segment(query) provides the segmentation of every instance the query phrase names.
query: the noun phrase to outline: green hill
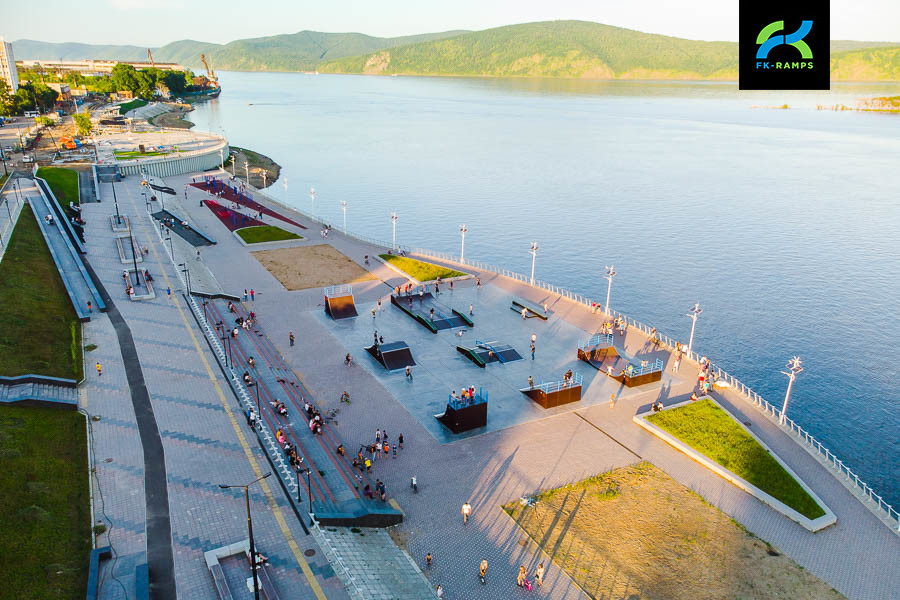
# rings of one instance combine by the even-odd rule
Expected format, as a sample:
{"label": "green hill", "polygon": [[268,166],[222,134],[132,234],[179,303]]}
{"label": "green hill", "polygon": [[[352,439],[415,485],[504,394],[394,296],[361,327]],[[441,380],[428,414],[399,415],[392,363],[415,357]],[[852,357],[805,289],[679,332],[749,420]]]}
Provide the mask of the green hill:
{"label": "green hill", "polygon": [[[321,72],[382,74],[518,77],[553,77],[607,79],[738,79],[737,43],[696,41],[640,32],[596,23],[577,21],[552,21],[509,26],[464,34],[451,38],[389,49],[327,62],[317,68]],[[872,48],[893,44],[874,42],[834,41],[831,46],[836,50],[832,63],[836,79],[873,80],[900,79],[900,43],[886,48]]]}
{"label": "green hill", "polygon": [[[552,21],[507,26],[475,32],[453,31],[383,39],[358,33],[326,33],[309,31],[234,41],[223,45],[183,39],[152,50],[155,61],[176,62],[200,70],[200,53],[208,55],[216,70],[263,71],[312,71],[347,73],[471,76],[654,79],[737,79],[737,43],[688,40],[583,21]],[[900,80],[900,43],[832,40],[832,77],[836,80]],[[106,46],[71,43],[53,44],[20,39],[12,44],[19,59],[99,59],[146,60],[146,48],[134,46]]]}

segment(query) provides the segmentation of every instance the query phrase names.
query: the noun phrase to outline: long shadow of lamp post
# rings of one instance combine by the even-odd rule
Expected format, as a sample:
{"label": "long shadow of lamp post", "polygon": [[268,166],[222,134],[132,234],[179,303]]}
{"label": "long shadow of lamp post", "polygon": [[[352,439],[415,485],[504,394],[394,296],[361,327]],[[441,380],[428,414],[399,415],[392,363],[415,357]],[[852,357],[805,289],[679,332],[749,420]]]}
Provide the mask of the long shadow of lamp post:
{"label": "long shadow of lamp post", "polygon": [[259,585],[257,571],[257,563],[252,523],[252,519],[250,511],[249,498],[249,487],[255,483],[272,475],[270,471],[264,475],[245,485],[229,485],[219,484],[220,489],[240,488],[244,489],[247,514],[250,550],[250,561],[254,585],[254,596],[255,600],[259,600]]}

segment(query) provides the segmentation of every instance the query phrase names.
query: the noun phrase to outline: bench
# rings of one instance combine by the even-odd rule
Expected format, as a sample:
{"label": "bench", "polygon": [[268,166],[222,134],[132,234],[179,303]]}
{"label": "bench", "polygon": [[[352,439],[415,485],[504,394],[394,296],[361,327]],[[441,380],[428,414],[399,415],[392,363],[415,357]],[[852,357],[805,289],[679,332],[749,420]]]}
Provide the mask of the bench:
{"label": "bench", "polygon": [[[260,589],[267,599],[268,600],[280,600],[271,579],[264,565],[260,563],[257,568],[257,577]],[[253,576],[252,573],[248,579],[248,585],[252,591],[253,587]],[[248,546],[246,553],[248,564],[250,563],[250,557],[249,548]]]}

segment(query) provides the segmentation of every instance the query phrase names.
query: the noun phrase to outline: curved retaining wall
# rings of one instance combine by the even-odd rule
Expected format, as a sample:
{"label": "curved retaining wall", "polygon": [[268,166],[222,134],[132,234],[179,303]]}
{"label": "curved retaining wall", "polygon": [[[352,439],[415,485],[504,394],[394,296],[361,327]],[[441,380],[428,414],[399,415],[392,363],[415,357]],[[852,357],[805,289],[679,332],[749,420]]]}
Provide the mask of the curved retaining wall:
{"label": "curved retaining wall", "polygon": [[208,149],[167,157],[151,158],[116,162],[122,175],[134,175],[143,173],[159,177],[166,177],[179,175],[192,172],[203,171],[220,166],[223,157],[227,157],[230,153],[230,148],[227,140],[222,139],[220,143]]}

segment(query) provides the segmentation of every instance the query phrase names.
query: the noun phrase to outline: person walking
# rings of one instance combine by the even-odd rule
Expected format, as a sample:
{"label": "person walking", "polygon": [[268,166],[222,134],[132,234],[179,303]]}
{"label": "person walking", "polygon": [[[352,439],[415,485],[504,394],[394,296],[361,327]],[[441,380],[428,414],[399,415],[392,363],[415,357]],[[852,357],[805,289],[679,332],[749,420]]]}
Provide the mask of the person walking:
{"label": "person walking", "polygon": [[96,364],[96,369],[98,376],[102,376],[102,367],[99,361]]}
{"label": "person walking", "polygon": [[677,373],[680,365],[680,356],[678,355],[677,354],[673,363],[672,371],[673,373]]}
{"label": "person walking", "polygon": [[464,525],[467,524],[469,518],[471,514],[472,510],[471,506],[467,500],[462,506],[461,511],[464,521]]}
{"label": "person walking", "polygon": [[527,578],[527,573],[524,565],[521,565],[517,576],[517,587],[524,587],[524,583]]}
{"label": "person walking", "polygon": [[527,318],[527,308],[523,308],[521,312],[521,313],[523,320],[526,320]]}
{"label": "person walking", "polygon": [[615,394],[611,394],[610,401],[610,409],[613,409],[615,405]]}
{"label": "person walking", "polygon": [[411,382],[413,378],[410,366],[406,366],[405,373],[407,380]]}
{"label": "person walking", "polygon": [[254,289],[251,288],[250,293],[251,301],[255,301],[255,293]]}
{"label": "person walking", "polygon": [[244,289],[243,296],[243,300],[246,302],[248,299],[248,290],[246,289]]}
{"label": "person walking", "polygon": [[432,566],[433,559],[432,554],[428,552],[425,557],[426,568],[430,569]]}
{"label": "person walking", "polygon": [[484,557],[479,566],[479,572],[480,580],[483,585],[486,584],[486,573],[488,566],[488,561]]}
{"label": "person walking", "polygon": [[443,599],[444,594],[442,586],[438,583],[436,590],[436,595],[438,599]]}
{"label": "person walking", "polygon": [[531,359],[534,360],[535,358],[535,344],[533,341],[531,344],[530,350],[531,348]]}
{"label": "person walking", "polygon": [[469,315],[472,316],[474,315],[473,309],[473,305],[471,304],[470,303],[469,310]]}
{"label": "person walking", "polygon": [[290,347],[293,347],[295,344],[295,337],[292,331],[290,331],[289,334],[289,339]]}
{"label": "person walking", "polygon": [[87,301],[87,306],[90,314],[91,312],[92,314],[92,303],[91,301]]}
{"label": "person walking", "polygon": [[542,582],[545,570],[543,564],[544,563],[540,563],[535,573],[535,579],[539,587],[542,587]]}
{"label": "person walking", "polygon": [[402,433],[398,435],[398,445],[400,450],[402,450],[403,449],[404,437]]}

